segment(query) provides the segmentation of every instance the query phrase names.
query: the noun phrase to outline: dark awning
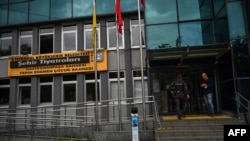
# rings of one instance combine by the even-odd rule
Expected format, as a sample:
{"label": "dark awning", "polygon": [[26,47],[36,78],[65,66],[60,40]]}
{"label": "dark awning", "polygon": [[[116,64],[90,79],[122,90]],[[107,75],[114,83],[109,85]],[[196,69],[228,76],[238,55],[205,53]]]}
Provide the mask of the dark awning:
{"label": "dark awning", "polygon": [[149,65],[152,66],[157,66],[162,64],[167,65],[176,65],[184,63],[189,63],[187,64],[194,63],[200,63],[213,62],[222,56],[226,52],[230,49],[228,45],[224,44],[222,45],[200,46],[184,47],[169,48],[152,50],[148,50],[148,57]]}

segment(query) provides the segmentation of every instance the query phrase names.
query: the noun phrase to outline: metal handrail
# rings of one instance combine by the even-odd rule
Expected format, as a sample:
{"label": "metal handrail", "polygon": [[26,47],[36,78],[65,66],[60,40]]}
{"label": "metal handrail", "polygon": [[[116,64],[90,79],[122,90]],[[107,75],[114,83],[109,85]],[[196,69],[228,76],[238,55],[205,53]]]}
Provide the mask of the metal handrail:
{"label": "metal handrail", "polygon": [[235,97],[237,109],[238,118],[240,118],[240,113],[241,113],[240,109],[241,107],[245,109],[243,110],[246,110],[248,114],[248,115],[246,123],[249,123],[250,121],[250,101],[238,92],[236,92],[235,95]]}
{"label": "metal handrail", "polygon": [[[2,130],[13,131],[24,129],[26,130],[40,127],[47,128],[52,128],[53,126],[62,127],[74,127],[85,126],[89,125],[93,126],[96,124],[95,120],[95,116],[90,116],[87,114],[83,116],[74,114],[69,116],[66,111],[79,110],[83,110],[87,112],[95,110],[96,106],[94,102],[83,102],[81,103],[57,105],[52,105],[39,107],[17,107],[17,109],[0,109],[0,127],[5,127],[0,129],[0,134]],[[148,104],[152,106],[151,111],[152,109],[152,114],[149,113],[143,117],[145,115],[139,115],[139,119],[144,122],[143,119],[150,120],[157,120],[158,123],[160,123],[159,116],[154,96],[145,96],[145,104]],[[122,103],[123,106],[130,107],[136,106],[140,105],[141,107],[142,102],[141,98],[125,98],[120,101],[124,101],[127,103]],[[118,99],[116,100],[107,100],[99,101],[98,108],[109,108],[116,107]],[[117,123],[118,116],[116,114],[116,117],[112,117],[112,119],[107,121],[108,120],[98,119],[100,120],[99,124],[112,123]],[[124,119],[120,122],[129,122],[131,117],[125,115],[121,117]],[[54,114],[55,112],[59,112],[59,114]],[[138,102],[134,101],[136,100],[141,100]],[[19,125],[22,126],[23,127],[19,127]]]}

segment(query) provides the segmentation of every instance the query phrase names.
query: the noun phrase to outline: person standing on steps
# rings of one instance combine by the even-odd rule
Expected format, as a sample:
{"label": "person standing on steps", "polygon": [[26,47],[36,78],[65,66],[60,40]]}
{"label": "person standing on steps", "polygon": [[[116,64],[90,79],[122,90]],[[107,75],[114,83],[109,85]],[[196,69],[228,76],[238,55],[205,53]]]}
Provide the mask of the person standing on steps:
{"label": "person standing on steps", "polygon": [[185,116],[185,103],[187,99],[189,99],[188,87],[187,86],[186,82],[182,80],[182,76],[180,73],[177,77],[177,79],[170,84],[170,90],[172,97],[173,98],[175,103],[176,109],[178,116],[178,120],[181,120],[182,116]]}
{"label": "person standing on steps", "polygon": [[201,75],[201,76],[203,80],[201,84],[201,86],[203,97],[205,103],[207,108],[207,112],[208,116],[212,116],[213,118],[214,114],[214,110],[213,97],[214,84],[212,79],[208,77],[206,73],[204,71]]}

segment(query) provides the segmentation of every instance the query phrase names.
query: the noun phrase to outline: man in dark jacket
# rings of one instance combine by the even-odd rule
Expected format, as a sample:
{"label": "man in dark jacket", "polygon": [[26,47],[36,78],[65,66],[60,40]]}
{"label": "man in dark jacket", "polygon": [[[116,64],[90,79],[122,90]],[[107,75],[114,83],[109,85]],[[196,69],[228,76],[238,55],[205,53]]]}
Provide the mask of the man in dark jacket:
{"label": "man in dark jacket", "polygon": [[188,98],[189,100],[188,88],[186,82],[182,80],[182,76],[180,73],[177,77],[177,80],[174,81],[170,84],[171,94],[175,102],[176,109],[178,114],[178,119],[181,120],[181,116],[185,114],[185,102]]}
{"label": "man in dark jacket", "polygon": [[214,111],[213,96],[214,84],[212,79],[208,77],[206,73],[202,73],[202,75],[201,75],[203,80],[201,84],[201,86],[203,94],[204,101],[206,105],[207,109],[208,115],[213,117],[214,115]]}

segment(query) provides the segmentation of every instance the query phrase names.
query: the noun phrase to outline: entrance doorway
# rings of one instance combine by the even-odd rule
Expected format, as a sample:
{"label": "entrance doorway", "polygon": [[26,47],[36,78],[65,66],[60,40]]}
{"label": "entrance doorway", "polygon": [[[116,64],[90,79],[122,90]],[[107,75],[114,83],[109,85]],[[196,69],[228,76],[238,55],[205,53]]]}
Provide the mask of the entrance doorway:
{"label": "entrance doorway", "polygon": [[[187,82],[189,90],[190,99],[186,102],[186,114],[201,114],[206,113],[206,105],[204,104],[202,95],[200,87],[201,81],[201,73],[205,70],[209,76],[213,78],[213,70],[210,65],[210,67],[204,65],[201,65],[197,66],[192,66],[172,67],[168,67],[156,68],[158,69],[151,68],[150,75],[151,75],[152,93],[156,98],[158,105],[159,114],[164,115],[169,115],[176,114],[176,111],[175,104],[172,98],[169,90],[169,86],[171,82],[175,80],[178,74],[182,74],[183,78],[183,80]],[[215,100],[216,96],[214,96],[214,102],[218,100]],[[211,69],[206,69],[209,68]]]}

